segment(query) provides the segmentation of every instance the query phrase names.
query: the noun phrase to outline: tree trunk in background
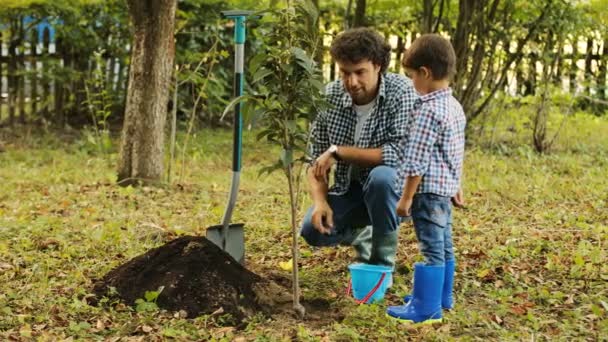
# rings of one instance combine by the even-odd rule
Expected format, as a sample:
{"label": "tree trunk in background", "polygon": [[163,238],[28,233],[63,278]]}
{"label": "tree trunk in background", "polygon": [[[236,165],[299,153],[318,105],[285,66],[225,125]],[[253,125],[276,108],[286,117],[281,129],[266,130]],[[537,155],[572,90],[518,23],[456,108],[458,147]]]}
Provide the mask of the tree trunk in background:
{"label": "tree trunk in background", "polygon": [[423,34],[432,32],[433,16],[433,0],[423,0],[423,10],[421,23],[420,28],[421,33]]}
{"label": "tree trunk in background", "polygon": [[604,38],[603,47],[603,51],[600,57],[598,84],[597,90],[599,98],[602,100],[606,100],[607,96],[606,94],[608,85],[607,69],[608,59],[608,35]]}
{"label": "tree trunk in background", "polygon": [[124,121],[118,169],[118,183],[122,185],[137,184],[140,180],[144,183],[156,183],[161,180],[163,169],[163,156],[164,132],[175,51],[174,40],[174,29],[177,0],[128,0],[127,5],[134,28],[134,32]]}
{"label": "tree trunk in background", "polygon": [[538,57],[536,53],[532,53],[531,55],[530,53],[529,66],[528,79],[529,85],[528,89],[526,91],[525,95],[534,95],[536,91],[537,79],[538,72],[537,67],[537,65]]}
{"label": "tree trunk in background", "polygon": [[574,94],[576,91],[576,80],[577,72],[578,50],[578,37],[574,37],[574,41],[572,42],[572,46],[573,50],[572,55],[570,66],[569,75],[569,89],[570,93]]}
{"label": "tree trunk in background", "polygon": [[585,92],[587,95],[591,95],[591,80],[593,79],[592,70],[591,66],[592,62],[593,47],[594,43],[592,38],[588,38],[586,45],[585,66],[584,70],[585,74],[584,73]]}
{"label": "tree trunk in background", "polygon": [[365,16],[366,8],[366,0],[357,0],[356,5],[355,14],[352,27],[358,27],[365,26],[366,24]]}
{"label": "tree trunk in background", "polygon": [[352,4],[353,0],[348,0],[347,6],[345,11],[344,22],[344,30],[345,30],[351,27],[352,22],[351,20],[351,16]]}
{"label": "tree trunk in background", "polygon": [[316,9],[319,14],[319,19],[317,20],[316,27],[316,31],[318,39],[319,39],[317,48],[316,53],[314,57],[315,61],[318,63],[320,71],[321,70],[323,70],[323,60],[324,52],[323,37],[321,33],[321,26],[319,0],[312,0],[312,2]]}
{"label": "tree trunk in background", "polygon": [[405,46],[403,36],[399,35],[397,43],[396,58],[395,67],[395,71],[396,73],[400,73],[401,67],[401,61]]}
{"label": "tree trunk in background", "polygon": [[457,63],[456,64],[456,74],[454,78],[454,83],[453,87],[457,95],[459,95],[464,85],[464,73],[467,69],[467,63],[469,59],[469,40],[471,25],[471,19],[475,0],[459,0],[459,13],[456,26],[456,29],[452,38],[452,43],[455,51]]}
{"label": "tree trunk in background", "polygon": [[564,66],[564,62],[563,64],[564,59],[562,53],[563,53],[564,45],[564,41],[563,37],[559,36],[557,40],[558,41],[557,50],[554,52],[557,54],[556,69],[554,73],[553,82],[556,85],[561,88],[562,81],[562,77]]}

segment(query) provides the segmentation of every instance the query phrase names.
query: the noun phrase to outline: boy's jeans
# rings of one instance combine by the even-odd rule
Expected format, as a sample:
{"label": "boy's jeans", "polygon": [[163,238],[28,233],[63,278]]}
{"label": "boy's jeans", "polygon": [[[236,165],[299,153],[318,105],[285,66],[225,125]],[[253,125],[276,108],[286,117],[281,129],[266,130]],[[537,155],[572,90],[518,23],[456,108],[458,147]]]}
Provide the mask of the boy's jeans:
{"label": "boy's jeans", "polygon": [[454,259],[452,236],[452,227],[451,198],[430,193],[423,193],[414,195],[411,211],[416,234],[419,244],[420,252],[424,255],[426,265],[438,265],[443,264],[449,260]]}

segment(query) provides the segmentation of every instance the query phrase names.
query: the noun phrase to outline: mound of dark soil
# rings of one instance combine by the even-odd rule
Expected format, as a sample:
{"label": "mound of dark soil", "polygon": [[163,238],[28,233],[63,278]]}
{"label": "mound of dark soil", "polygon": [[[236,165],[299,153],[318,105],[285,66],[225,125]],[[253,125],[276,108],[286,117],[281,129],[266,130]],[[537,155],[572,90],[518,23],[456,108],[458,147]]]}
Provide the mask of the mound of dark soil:
{"label": "mound of dark soil", "polygon": [[260,305],[256,298],[255,288],[263,279],[246,269],[226,253],[204,237],[184,236],[145,253],[112,270],[101,279],[95,283],[93,291],[97,298],[108,296],[110,287],[115,288],[118,297],[128,304],[133,305],[137,299],[144,297],[146,291],[157,291],[160,286],[164,287],[157,300],[157,305],[161,308],[173,311],[185,310],[188,317],[194,317],[215,312],[220,308],[239,320],[261,309]]}

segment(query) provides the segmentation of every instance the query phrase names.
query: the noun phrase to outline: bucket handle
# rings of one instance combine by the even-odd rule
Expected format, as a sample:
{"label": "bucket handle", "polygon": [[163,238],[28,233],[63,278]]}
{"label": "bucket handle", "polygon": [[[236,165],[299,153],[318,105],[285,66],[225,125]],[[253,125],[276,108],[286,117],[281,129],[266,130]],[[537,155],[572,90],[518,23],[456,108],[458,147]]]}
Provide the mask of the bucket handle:
{"label": "bucket handle", "polygon": [[[386,275],[386,272],[383,272],[378,282],[369,292],[363,299],[359,300],[355,299],[356,304],[362,304],[367,302],[374,294],[378,289],[382,283]],[[346,294],[350,296],[352,288],[352,279],[350,279],[348,284],[347,291],[346,289]]]}

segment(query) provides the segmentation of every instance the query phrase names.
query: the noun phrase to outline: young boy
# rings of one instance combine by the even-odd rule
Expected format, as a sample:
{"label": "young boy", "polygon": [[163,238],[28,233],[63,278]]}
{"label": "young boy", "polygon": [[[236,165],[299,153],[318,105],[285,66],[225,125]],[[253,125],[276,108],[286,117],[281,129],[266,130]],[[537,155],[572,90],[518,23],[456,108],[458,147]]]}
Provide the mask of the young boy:
{"label": "young boy", "polygon": [[408,129],[409,133],[402,143],[405,149],[404,160],[399,176],[405,177],[405,187],[397,206],[397,213],[401,216],[412,216],[419,247],[426,261],[414,265],[413,293],[405,298],[406,304],[401,306],[390,306],[386,314],[399,320],[417,323],[429,323],[440,322],[442,318],[442,308],[452,309],[452,292],[455,262],[451,232],[452,228],[451,199],[457,204],[461,201],[460,184],[465,143],[464,134],[466,120],[462,107],[452,95],[449,83],[455,71],[455,52],[449,41],[436,34],[426,34],[416,39],[405,54],[402,64],[420,96],[415,105]]}

